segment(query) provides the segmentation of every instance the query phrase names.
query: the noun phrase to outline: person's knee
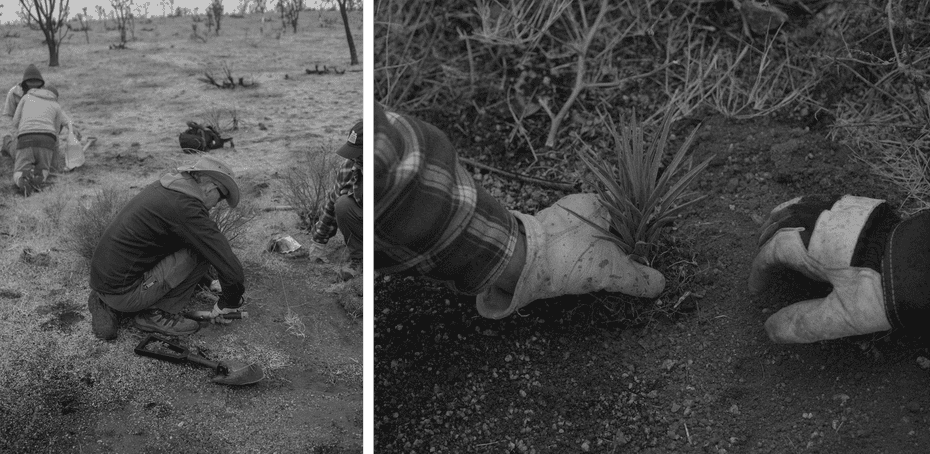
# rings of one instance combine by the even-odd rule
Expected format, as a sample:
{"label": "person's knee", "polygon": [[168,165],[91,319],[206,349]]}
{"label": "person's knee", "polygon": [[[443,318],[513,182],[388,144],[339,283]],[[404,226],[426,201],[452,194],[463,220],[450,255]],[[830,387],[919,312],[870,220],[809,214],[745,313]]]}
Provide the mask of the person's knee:
{"label": "person's knee", "polygon": [[335,216],[338,224],[342,225],[347,224],[352,225],[361,223],[361,216],[362,212],[361,208],[351,195],[342,195],[336,200],[335,207]]}

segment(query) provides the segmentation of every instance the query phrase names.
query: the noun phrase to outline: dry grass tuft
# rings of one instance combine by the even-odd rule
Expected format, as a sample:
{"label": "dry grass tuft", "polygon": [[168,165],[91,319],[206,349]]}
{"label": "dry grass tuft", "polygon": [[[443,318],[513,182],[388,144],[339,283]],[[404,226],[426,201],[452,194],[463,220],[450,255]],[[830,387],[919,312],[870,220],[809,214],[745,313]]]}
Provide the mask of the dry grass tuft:
{"label": "dry grass tuft", "polygon": [[75,251],[87,260],[91,259],[97,244],[100,238],[114,216],[124,207],[131,197],[127,192],[112,186],[108,186],[97,191],[88,205],[79,204],[73,216],[66,220],[67,229],[70,233],[70,244]]}

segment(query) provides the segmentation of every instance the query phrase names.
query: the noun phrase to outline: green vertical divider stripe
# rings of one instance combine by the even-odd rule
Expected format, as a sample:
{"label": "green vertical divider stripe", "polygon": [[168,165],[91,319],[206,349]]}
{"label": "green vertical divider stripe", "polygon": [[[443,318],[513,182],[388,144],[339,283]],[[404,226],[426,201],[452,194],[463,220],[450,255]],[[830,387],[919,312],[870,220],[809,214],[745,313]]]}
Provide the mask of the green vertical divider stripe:
{"label": "green vertical divider stripe", "polygon": [[[365,454],[374,453],[375,408],[374,399],[375,378],[374,315],[374,263],[374,191],[371,186],[374,179],[373,164],[366,164],[363,169],[364,187],[362,193],[365,198],[363,213],[364,222],[363,229],[365,258],[363,264],[365,279],[365,359],[364,363],[365,395],[363,434],[362,439],[365,445]],[[365,137],[369,138],[362,142],[365,163],[374,163],[374,147],[371,143],[375,128],[373,118],[375,104],[374,95],[375,74],[374,49],[374,0],[364,0],[363,4],[365,21],[362,64],[363,68],[364,82],[362,89],[364,119],[365,123]]]}

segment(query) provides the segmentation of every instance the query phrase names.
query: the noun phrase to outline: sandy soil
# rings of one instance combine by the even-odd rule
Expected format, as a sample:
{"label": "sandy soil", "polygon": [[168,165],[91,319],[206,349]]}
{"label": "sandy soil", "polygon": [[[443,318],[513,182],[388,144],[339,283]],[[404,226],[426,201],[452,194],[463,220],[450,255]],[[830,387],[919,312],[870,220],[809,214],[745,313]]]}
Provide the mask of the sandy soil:
{"label": "sandy soil", "polygon": [[[830,289],[797,281],[767,295],[751,296],[745,286],[761,220],[775,204],[806,193],[851,193],[901,202],[899,194],[884,186],[843,148],[826,140],[823,125],[789,120],[728,121],[716,115],[690,119],[677,125],[679,139],[700,121],[705,122],[695,144],[696,160],[717,154],[699,187],[710,196],[674,227],[675,243],[693,252],[663,269],[684,284],[656,301],[627,300],[627,304],[668,306],[690,291],[673,317],[653,316],[644,324],[631,323],[605,310],[606,294],[537,301],[505,321],[482,320],[474,308],[474,298],[458,295],[421,279],[393,276],[376,282],[376,446],[379,452],[516,452],[520,453],[587,452],[920,453],[930,441],[928,428],[927,365],[928,349],[921,333],[883,333],[804,345],[775,345],[767,339],[762,325],[768,316],[788,303],[825,295]],[[509,207],[532,213],[554,202],[564,194],[484,174],[479,180]],[[463,155],[518,172],[529,168],[527,156],[512,157],[473,143],[467,133],[452,133]],[[550,169],[569,181],[575,164],[560,157],[538,163],[533,169]]]}
{"label": "sandy soil", "polygon": [[[345,314],[339,299],[361,297],[355,286],[332,285],[344,253],[340,235],[328,244],[329,263],[323,265],[264,251],[269,238],[287,233],[303,244],[309,241],[293,211],[264,211],[260,208],[286,204],[282,174],[310,149],[326,147],[334,150],[362,114],[362,67],[350,67],[345,35],[337,13],[329,13],[339,26],[321,27],[316,12],[304,12],[297,33],[281,32],[280,21],[262,22],[259,16],[223,19],[221,36],[209,36],[205,42],[191,38],[191,18],[160,18],[136,23],[135,38],[124,50],[109,49],[119,36],[94,21],[88,44],[83,33],[73,33],[61,48],[61,67],[49,68],[40,31],[3,26],[5,50],[0,76],[6,88],[18,82],[27,63],[36,63],[47,81],[59,86],[60,100],[83,135],[98,138],[82,168],[58,176],[52,188],[28,198],[12,193],[10,159],[0,161],[4,184],[0,196],[0,305],[10,308],[0,319],[1,365],[16,368],[16,350],[30,352],[29,360],[59,371],[56,359],[68,362],[65,375],[79,378],[69,398],[47,399],[49,406],[34,413],[31,427],[45,431],[21,434],[24,452],[360,452],[362,424],[362,323]],[[196,160],[180,151],[177,138],[188,120],[204,122],[216,115],[227,125],[234,111],[240,128],[229,132],[236,145],[210,153],[230,164],[238,175],[244,204],[260,211],[234,246],[246,269],[249,318],[225,327],[207,326],[183,341],[213,358],[257,361],[266,371],[266,379],[251,387],[231,388],[211,384],[208,369],[160,362],[131,353],[141,334],[126,322],[116,342],[99,342],[90,333],[86,262],[70,249],[63,221],[80,204],[87,204],[98,189],[108,185],[133,193],[171,167]],[[221,90],[197,80],[206,71],[222,74],[224,64],[255,87]],[[31,354],[36,338],[52,342],[54,354],[45,359]],[[344,74],[311,75],[305,72],[319,65],[347,70]],[[23,261],[23,249],[47,252],[45,262]],[[361,49],[361,13],[350,16],[356,44]],[[35,387],[46,388],[49,377],[37,373]],[[198,302],[193,309],[206,309],[208,303]]]}

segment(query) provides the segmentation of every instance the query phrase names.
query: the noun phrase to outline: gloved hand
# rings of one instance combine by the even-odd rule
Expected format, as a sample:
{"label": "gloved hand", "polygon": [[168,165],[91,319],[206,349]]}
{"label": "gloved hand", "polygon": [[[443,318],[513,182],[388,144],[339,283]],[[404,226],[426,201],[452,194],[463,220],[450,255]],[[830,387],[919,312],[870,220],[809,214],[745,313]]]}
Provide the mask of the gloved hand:
{"label": "gloved hand", "polygon": [[477,309],[482,316],[497,319],[505,317],[535,300],[570,294],[582,294],[603,290],[643,297],[657,297],[664,289],[665,279],[658,271],[634,261],[609,240],[598,238],[602,233],[562,208],[567,208],[605,228],[609,226],[608,212],[595,194],[575,194],[567,196],[533,216],[517,212],[512,212],[524,225],[526,232],[526,261],[512,295],[494,286],[477,297]]}
{"label": "gloved hand", "polygon": [[324,245],[311,240],[307,246],[307,255],[310,260],[323,262],[323,259],[326,253]]}
{"label": "gloved hand", "polygon": [[242,311],[242,302],[240,299],[240,303],[239,307],[233,308],[220,308],[218,303],[215,304],[210,314],[211,323],[220,324],[228,324],[232,322],[230,319],[223,317],[223,315],[234,313]]}
{"label": "gloved hand", "polygon": [[786,268],[800,272],[811,279],[832,284],[834,289],[827,297],[804,301],[787,306],[769,317],[765,324],[767,333],[772,341],[782,343],[804,343],[870,333],[890,329],[883,298],[882,277],[876,270],[878,264],[862,258],[869,253],[863,245],[881,245],[885,241],[872,242],[867,236],[878,231],[873,227],[882,225],[893,216],[884,201],[847,195],[841,198],[824,196],[807,196],[791,200],[773,209],[762,229],[760,248],[753,262],[749,278],[749,288],[752,293],[760,293],[772,285],[778,270]]}

